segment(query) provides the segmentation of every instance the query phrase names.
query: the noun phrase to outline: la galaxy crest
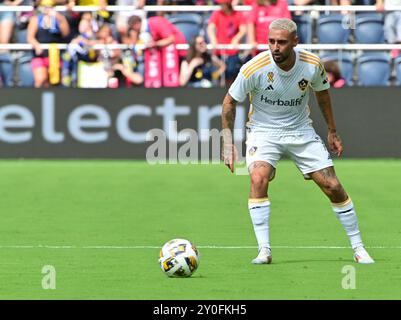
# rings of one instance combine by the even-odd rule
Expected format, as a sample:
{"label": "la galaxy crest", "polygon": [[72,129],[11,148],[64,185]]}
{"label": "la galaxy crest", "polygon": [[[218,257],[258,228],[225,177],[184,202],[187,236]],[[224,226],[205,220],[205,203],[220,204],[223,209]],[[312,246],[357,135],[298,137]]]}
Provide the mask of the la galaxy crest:
{"label": "la galaxy crest", "polygon": [[307,89],[309,82],[309,81],[303,78],[301,78],[303,79],[298,82],[299,89],[303,92],[305,92],[306,88]]}
{"label": "la galaxy crest", "polygon": [[249,155],[252,156],[254,155],[257,149],[257,147],[256,146],[252,146],[249,150]]}

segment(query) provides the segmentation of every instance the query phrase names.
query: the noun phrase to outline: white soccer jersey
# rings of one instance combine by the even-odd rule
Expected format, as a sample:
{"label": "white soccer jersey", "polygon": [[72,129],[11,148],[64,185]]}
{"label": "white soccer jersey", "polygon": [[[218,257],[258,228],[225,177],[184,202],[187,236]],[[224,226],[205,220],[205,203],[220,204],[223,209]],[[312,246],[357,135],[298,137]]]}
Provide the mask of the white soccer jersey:
{"label": "white soccer jersey", "polygon": [[228,91],[231,97],[240,102],[244,101],[249,93],[251,103],[249,113],[249,119],[247,126],[253,128],[260,128],[266,130],[273,135],[280,135],[290,132],[304,131],[311,128],[312,121],[309,116],[310,113],[308,104],[309,96],[309,86],[315,91],[327,90],[330,87],[325,70],[318,56],[302,49],[294,48],[296,55],[296,61],[294,66],[287,72],[277,66],[271,54],[270,50],[260,53],[247,63],[243,65],[236,79]]}

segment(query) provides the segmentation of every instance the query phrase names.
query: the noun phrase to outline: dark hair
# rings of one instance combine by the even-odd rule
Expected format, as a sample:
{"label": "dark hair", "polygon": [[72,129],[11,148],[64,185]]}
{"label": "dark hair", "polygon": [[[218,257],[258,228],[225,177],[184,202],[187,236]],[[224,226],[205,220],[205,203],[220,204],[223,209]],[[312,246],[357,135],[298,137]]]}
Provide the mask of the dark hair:
{"label": "dark hair", "polygon": [[334,78],[334,82],[342,78],[341,73],[339,66],[337,62],[333,60],[328,61],[324,62],[324,67],[327,73],[331,73],[332,74]]}
{"label": "dark hair", "polygon": [[128,28],[132,28],[133,25],[142,21],[142,18],[138,16],[134,15],[130,17],[129,18],[127,22]]}
{"label": "dark hair", "polygon": [[204,37],[199,35],[195,37],[190,41],[188,52],[186,57],[186,61],[189,63],[191,60],[197,56],[199,56],[203,59],[205,63],[211,61],[211,56],[209,52],[208,51],[204,52],[199,55],[196,48],[196,42],[197,38],[201,37],[204,38]]}

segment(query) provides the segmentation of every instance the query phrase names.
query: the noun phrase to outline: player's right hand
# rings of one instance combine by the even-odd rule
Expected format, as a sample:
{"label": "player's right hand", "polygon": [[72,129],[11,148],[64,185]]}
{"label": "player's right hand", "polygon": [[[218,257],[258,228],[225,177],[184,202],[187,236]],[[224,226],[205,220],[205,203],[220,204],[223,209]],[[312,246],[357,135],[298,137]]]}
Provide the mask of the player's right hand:
{"label": "player's right hand", "polygon": [[226,143],[228,144],[224,144],[222,149],[221,156],[221,160],[225,162],[223,163],[229,168],[232,173],[234,172],[234,161],[238,161],[238,153],[236,148],[234,144],[230,143],[231,144]]}

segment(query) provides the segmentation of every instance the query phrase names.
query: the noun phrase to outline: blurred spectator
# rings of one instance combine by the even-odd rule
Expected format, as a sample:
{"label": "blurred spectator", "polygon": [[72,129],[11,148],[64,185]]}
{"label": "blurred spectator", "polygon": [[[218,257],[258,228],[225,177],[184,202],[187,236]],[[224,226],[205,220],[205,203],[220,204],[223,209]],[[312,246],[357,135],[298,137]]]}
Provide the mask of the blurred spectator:
{"label": "blurred spectator", "polygon": [[137,38],[137,33],[132,31],[133,30],[128,30],[123,38],[124,40],[124,44],[129,45],[129,48],[123,50],[120,59],[113,66],[115,76],[118,80],[118,87],[126,87],[139,86],[143,84],[144,80],[144,57],[143,50],[138,49],[137,44],[141,44],[141,41]]}
{"label": "blurred spectator", "polygon": [[[145,5],[150,6],[159,5],[163,5],[163,0],[145,0]],[[148,11],[146,15],[148,18],[151,17],[159,15],[164,15],[164,12],[162,12]]]}
{"label": "blurred spectator", "polygon": [[47,87],[49,84],[49,69],[50,67],[49,50],[43,50],[40,45],[43,44],[59,43],[63,42],[63,39],[69,35],[70,29],[67,21],[65,17],[53,9],[55,2],[52,0],[42,0],[39,5],[37,14],[30,19],[27,32],[27,41],[32,45],[34,50],[33,53],[34,57],[32,60],[32,66],[34,77],[35,87]]}
{"label": "blurred spectator", "polygon": [[[0,44],[6,44],[10,43],[13,31],[15,20],[15,12],[0,12]],[[0,85],[8,87],[11,86],[13,81],[12,76],[13,75],[12,68],[12,64],[11,57],[7,50],[0,50]],[[7,0],[0,0],[0,6],[16,6],[20,4],[23,0],[17,0],[13,1]]]}
{"label": "blurred spectator", "polygon": [[[385,14],[384,29],[385,37],[387,42],[391,44],[401,44],[401,11],[390,11]],[[377,0],[376,7],[378,11],[383,11],[387,5],[396,5],[401,6],[401,0]],[[400,56],[400,50],[395,49],[390,52],[393,58]]]}
{"label": "blurred spectator", "polygon": [[[92,18],[93,29],[95,33],[99,30],[100,26],[106,23],[112,24],[113,32],[114,34],[117,31],[112,16],[113,13],[107,11],[107,5],[114,5],[116,0],[56,0],[58,5],[67,5],[67,11],[62,13],[66,17],[70,27],[70,34],[68,38],[68,42],[77,37],[80,33],[78,29],[83,16],[87,14],[90,14]],[[99,7],[99,10],[95,11],[74,11],[74,6],[79,6],[83,7],[88,6]]]}
{"label": "blurred spectator", "polygon": [[233,0],[232,3],[233,6],[243,5],[247,5],[250,6],[256,1],[254,0]]}
{"label": "blurred spectator", "polygon": [[201,36],[197,36],[191,43],[186,59],[181,63],[180,78],[180,85],[183,86],[187,85],[193,87],[200,87],[207,88],[217,84],[216,82],[224,72],[226,68],[225,63],[216,56],[208,53],[205,39]]}
{"label": "blurred spectator", "polygon": [[272,21],[278,18],[286,18],[291,19],[291,15],[288,9],[288,6],[286,0],[255,0],[255,3],[253,4],[248,23],[248,41],[255,49],[258,44],[268,44],[268,36],[269,26]]}
{"label": "blurred spectator", "polygon": [[[68,0],[68,8],[73,9],[75,5],[82,6],[97,6],[101,9],[99,11],[93,12],[93,15],[96,20],[98,20],[100,25],[106,22],[110,22],[110,18],[111,16],[109,12],[107,10],[108,0]],[[65,1],[63,0],[58,0],[61,1]]]}
{"label": "blurred spectator", "polygon": [[[24,30],[26,31],[29,21],[30,18],[34,15],[34,11],[31,11],[27,12],[18,12],[16,13],[15,26],[17,31],[20,30]],[[20,5],[25,6],[36,6],[35,0],[22,0],[20,4]],[[20,43],[25,43],[27,39],[24,39],[24,41]]]}
{"label": "blurred spectator", "polygon": [[[14,12],[10,12],[4,11],[5,12],[0,12],[0,44],[5,44],[9,43],[10,40],[13,32],[13,28],[15,21],[15,14]],[[21,4],[23,0],[13,0],[15,1],[7,0],[0,0],[0,6],[4,7],[5,6],[17,6]]]}
{"label": "blurred spectator", "polygon": [[139,74],[142,78],[140,84],[138,79],[135,81],[129,77],[125,77],[126,86],[130,87],[132,85],[139,85],[143,83],[143,79],[145,71],[145,63],[144,50],[136,45],[140,44],[143,45],[143,43],[138,37],[138,33],[132,30],[128,30],[126,35],[124,38],[124,44],[129,45],[129,48],[124,50],[122,57],[122,64],[126,67],[130,65],[131,67],[127,68],[134,72]]}
{"label": "blurred spectator", "polygon": [[[246,22],[241,12],[235,11],[231,3],[231,0],[217,0],[215,1],[221,5],[221,10],[214,11],[210,17],[207,29],[207,33],[211,43],[214,46],[221,44],[229,44],[238,45],[246,34]],[[215,54],[224,60],[227,66],[225,74],[226,80],[226,84],[230,85],[234,80],[237,75],[242,64],[238,54],[239,53],[238,49],[216,49]]]}
{"label": "blurred spectator", "polygon": [[324,62],[324,67],[326,71],[329,82],[332,87],[336,88],[340,88],[346,86],[346,82],[344,78],[342,78],[342,77],[339,65],[338,65],[337,61],[330,60]]}
{"label": "blurred spectator", "polygon": [[79,35],[70,42],[68,49],[63,55],[62,80],[63,85],[67,87],[76,87],[78,79],[78,65],[79,61],[89,62],[93,62],[97,61],[98,53],[92,48],[96,41],[95,31],[97,31],[97,26],[95,26],[91,13],[88,12],[83,14],[78,29]]}
{"label": "blurred spectator", "polygon": [[[184,34],[168,20],[161,16],[153,16],[144,21],[141,17],[133,16],[128,19],[129,30],[132,34],[132,36],[142,40],[147,48],[152,48],[156,47],[160,48],[165,47],[171,44],[185,44],[186,40]],[[185,58],[186,54],[186,50],[178,50],[178,53],[181,59]]]}
{"label": "blurred spectator", "polygon": [[[98,60],[102,62],[104,70],[107,72],[109,80],[109,87],[115,87],[116,85],[117,79],[115,78],[113,66],[120,60],[121,56],[121,49],[110,49],[106,47],[101,49],[99,53]],[[109,24],[103,24],[99,29],[96,35],[97,43],[106,45],[111,44],[118,44],[117,40],[113,36],[112,30]]]}
{"label": "blurred spectator", "polygon": [[[128,30],[128,18],[134,15],[139,15],[137,10],[135,13],[134,9],[140,9],[144,9],[143,8],[145,4],[145,0],[117,0],[117,5],[122,6],[132,6],[133,10],[127,11],[121,11],[116,14],[116,27],[118,32],[120,36],[120,38],[122,38],[127,34]],[[144,10],[142,13],[141,18],[145,18],[146,15]]]}
{"label": "blurred spectator", "polygon": [[142,85],[144,81],[143,72],[143,67],[138,60],[137,53],[134,49],[130,50],[127,49],[123,51],[122,57],[117,63],[113,65],[114,76],[118,81],[118,87],[127,87],[138,86]]}
{"label": "blurred spectator", "polygon": [[[13,77],[14,86],[23,87],[33,87],[34,83],[33,74],[31,66],[31,61],[33,56],[32,51],[22,50],[12,52],[13,62],[14,67],[13,72],[14,72]],[[29,20],[34,14],[33,10],[28,12],[16,12],[16,19],[14,29],[14,34],[13,41],[16,43],[20,43],[27,44],[27,28]],[[35,6],[34,0],[23,0],[20,5],[27,6]]]}

